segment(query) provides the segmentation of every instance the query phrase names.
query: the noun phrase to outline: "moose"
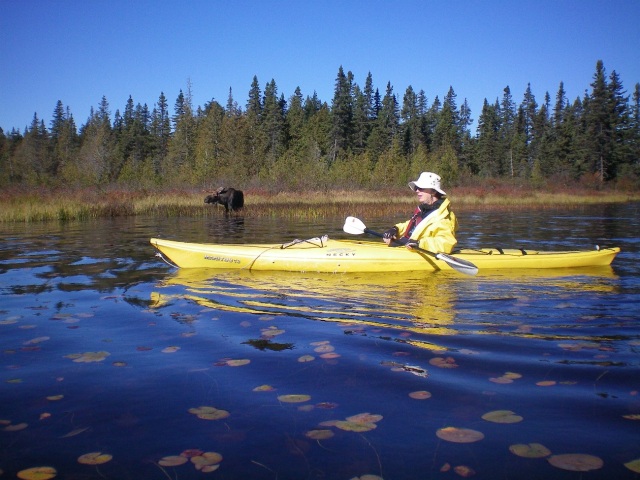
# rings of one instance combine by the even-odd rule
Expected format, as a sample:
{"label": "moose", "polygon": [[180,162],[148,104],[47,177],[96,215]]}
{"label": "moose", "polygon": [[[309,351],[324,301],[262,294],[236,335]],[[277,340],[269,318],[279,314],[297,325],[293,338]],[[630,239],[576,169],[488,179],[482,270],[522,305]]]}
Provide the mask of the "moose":
{"label": "moose", "polygon": [[219,204],[225,206],[225,212],[241,210],[244,206],[244,196],[242,191],[229,187],[219,187],[214,194],[205,196],[204,204]]}

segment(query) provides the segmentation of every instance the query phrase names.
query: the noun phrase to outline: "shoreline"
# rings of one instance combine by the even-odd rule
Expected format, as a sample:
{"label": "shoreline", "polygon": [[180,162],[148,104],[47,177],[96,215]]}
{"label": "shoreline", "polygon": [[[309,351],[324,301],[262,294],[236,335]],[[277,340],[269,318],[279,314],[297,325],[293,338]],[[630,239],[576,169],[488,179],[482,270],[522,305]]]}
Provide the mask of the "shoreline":
{"label": "shoreline", "polygon": [[[197,216],[224,215],[224,208],[218,205],[206,205],[203,198],[210,192],[201,189],[165,190],[132,190],[111,188],[107,189],[92,188],[75,190],[38,190],[3,192],[0,196],[0,223],[49,221],[54,220],[67,221],[106,217],[147,215],[154,216]],[[354,191],[338,190],[297,192],[289,191],[275,193],[258,189],[246,189],[245,194],[245,207],[241,212],[233,212],[229,214],[260,217],[306,218],[311,219],[344,214],[368,216],[391,215],[402,215],[416,206],[416,197],[407,189],[382,189],[371,192],[363,190]],[[496,210],[541,209],[577,207],[598,204],[613,204],[640,201],[640,193],[588,188],[578,188],[553,191],[529,188],[516,188],[512,186],[491,187],[483,189],[479,187],[459,187],[450,189],[449,195],[455,211]]]}

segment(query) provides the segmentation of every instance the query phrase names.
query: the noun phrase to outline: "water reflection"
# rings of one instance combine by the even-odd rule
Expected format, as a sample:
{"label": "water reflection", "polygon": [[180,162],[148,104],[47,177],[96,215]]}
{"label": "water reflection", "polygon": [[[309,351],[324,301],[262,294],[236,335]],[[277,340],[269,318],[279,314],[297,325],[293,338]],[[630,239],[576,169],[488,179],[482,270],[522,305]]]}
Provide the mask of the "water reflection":
{"label": "water reflection", "polygon": [[[616,277],[610,266],[579,269],[530,271],[525,275],[519,270],[482,274],[474,278],[463,278],[454,272],[411,272],[401,275],[385,273],[351,274],[318,274],[283,272],[252,272],[239,270],[177,269],[160,282],[150,298],[152,308],[164,307],[178,300],[187,300],[212,310],[267,315],[284,315],[340,324],[354,332],[369,327],[393,336],[394,340],[433,350],[447,350],[444,346],[434,343],[432,336],[466,333],[487,334],[505,326],[504,316],[478,322],[477,312],[483,308],[501,308],[503,312],[518,311],[531,307],[530,316],[536,313],[528,298],[533,290],[548,297],[543,305],[552,305],[551,300],[571,294],[586,296],[616,292]],[[519,320],[516,328],[508,335],[548,338],[540,326],[532,327]],[[543,309],[538,315],[543,317],[551,306]],[[476,312],[470,320],[466,315],[470,312]]]}

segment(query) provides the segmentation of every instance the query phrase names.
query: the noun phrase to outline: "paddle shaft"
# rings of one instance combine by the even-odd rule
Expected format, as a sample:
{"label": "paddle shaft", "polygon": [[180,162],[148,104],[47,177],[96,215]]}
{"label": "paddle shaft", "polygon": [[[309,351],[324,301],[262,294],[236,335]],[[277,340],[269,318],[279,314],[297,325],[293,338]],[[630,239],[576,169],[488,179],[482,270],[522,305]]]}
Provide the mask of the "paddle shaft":
{"label": "paddle shaft", "polygon": [[[429,255],[433,257],[434,258],[438,258],[438,254],[432,252],[427,250],[425,250],[419,247],[415,246],[416,247],[410,247],[415,250]],[[384,238],[383,234],[379,233],[380,232],[373,231],[365,227],[363,232],[382,238]],[[400,245],[404,245],[396,239],[393,239],[392,242],[400,246]]]}

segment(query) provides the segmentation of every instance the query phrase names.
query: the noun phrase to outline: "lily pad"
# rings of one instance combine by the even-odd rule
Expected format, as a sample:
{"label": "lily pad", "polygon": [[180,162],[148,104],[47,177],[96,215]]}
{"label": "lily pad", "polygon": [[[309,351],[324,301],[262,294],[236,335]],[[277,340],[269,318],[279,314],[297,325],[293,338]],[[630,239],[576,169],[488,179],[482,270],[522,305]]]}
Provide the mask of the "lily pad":
{"label": "lily pad", "polygon": [[46,480],[54,478],[58,474],[54,467],[42,466],[40,467],[34,467],[23,470],[17,473],[17,477],[23,480]]}
{"label": "lily pad", "polygon": [[378,414],[371,414],[367,412],[355,415],[346,418],[346,420],[350,422],[365,423],[374,423],[379,421],[383,419],[383,416]]}
{"label": "lily pad", "polygon": [[233,367],[237,367],[246,365],[250,363],[250,359],[236,359],[234,360],[229,360],[225,363],[229,366]]}
{"label": "lily pad", "polygon": [[111,353],[104,351],[99,351],[97,352],[87,352],[80,354],[74,354],[66,355],[65,358],[69,358],[73,360],[73,362],[80,363],[84,363],[99,362],[105,360]]}
{"label": "lily pad", "polygon": [[422,390],[420,391],[415,391],[408,394],[410,398],[416,399],[418,400],[422,400],[426,399],[431,398],[432,394],[431,393],[427,391]]}
{"label": "lily pad", "polygon": [[290,394],[288,395],[281,395],[277,397],[279,401],[283,402],[284,403],[302,403],[310,400],[312,398],[308,395],[304,394]]}
{"label": "lily pad", "polygon": [[23,422],[21,423],[15,424],[11,424],[3,428],[3,430],[9,432],[13,432],[23,430],[27,428],[28,424]]}
{"label": "lily pad", "polygon": [[158,464],[161,466],[169,466],[167,467],[177,466],[185,464],[188,460],[188,458],[184,456],[172,455],[170,456],[166,456],[159,460]]}
{"label": "lily pad", "polygon": [[460,476],[464,478],[468,478],[475,475],[476,472],[471,468],[467,466],[463,465],[459,465],[459,466],[454,467],[454,471]]}
{"label": "lily pad", "polygon": [[336,427],[342,430],[348,431],[361,432],[369,431],[377,428],[376,424],[371,422],[371,423],[360,422],[348,421],[337,421],[335,424]]}
{"label": "lily pad", "polygon": [[341,357],[341,355],[335,352],[328,352],[320,355],[320,358],[325,359],[333,359]]}
{"label": "lily pad", "polygon": [[305,435],[307,437],[314,440],[322,440],[330,438],[334,436],[334,434],[331,430],[325,429],[314,429],[316,430],[311,430],[306,432]]}
{"label": "lily pad", "polygon": [[630,414],[626,415],[623,415],[623,418],[633,420],[640,420],[640,414]]}
{"label": "lily pad", "polygon": [[112,455],[100,452],[92,452],[80,456],[78,459],[78,463],[89,465],[98,465],[106,463],[112,459]]}
{"label": "lily pad", "polygon": [[515,414],[513,411],[507,410],[495,410],[482,415],[482,419],[492,422],[497,423],[508,424],[513,423],[517,423],[523,420],[523,417]]}
{"label": "lily pad", "polygon": [[222,455],[216,452],[205,452],[200,455],[194,456],[189,460],[194,464],[196,469],[200,471],[206,472],[211,472],[219,468],[219,464],[223,459]]}
{"label": "lily pad", "polygon": [[603,461],[598,457],[586,454],[563,454],[559,455],[554,455],[548,458],[548,462],[552,465],[558,468],[571,471],[577,471],[584,472],[601,468],[603,465]]}
{"label": "lily pad", "polygon": [[518,456],[526,458],[543,458],[549,456],[551,453],[551,451],[541,444],[537,443],[531,443],[529,444],[515,444],[510,446],[509,449],[512,453]]}
{"label": "lily pad", "polygon": [[453,357],[435,357],[430,360],[429,363],[434,366],[442,368],[457,368],[458,365]]}
{"label": "lily pad", "polygon": [[254,393],[255,392],[261,392],[274,391],[275,389],[274,387],[266,384],[253,388]]}
{"label": "lily pad", "polygon": [[324,345],[317,346],[314,350],[315,352],[320,353],[325,353],[332,352],[336,349],[334,347],[328,344],[324,344]]}
{"label": "lily pad", "polygon": [[230,414],[228,411],[208,406],[201,406],[197,408],[192,408],[187,411],[195,415],[199,418],[205,420],[217,420],[227,418]]}
{"label": "lily pad", "polygon": [[629,462],[625,463],[624,464],[625,467],[632,471],[636,473],[640,473],[640,458]]}
{"label": "lily pad", "polygon": [[472,443],[484,439],[484,434],[475,430],[464,428],[453,427],[444,427],[437,430],[436,435],[443,440],[458,443]]}

